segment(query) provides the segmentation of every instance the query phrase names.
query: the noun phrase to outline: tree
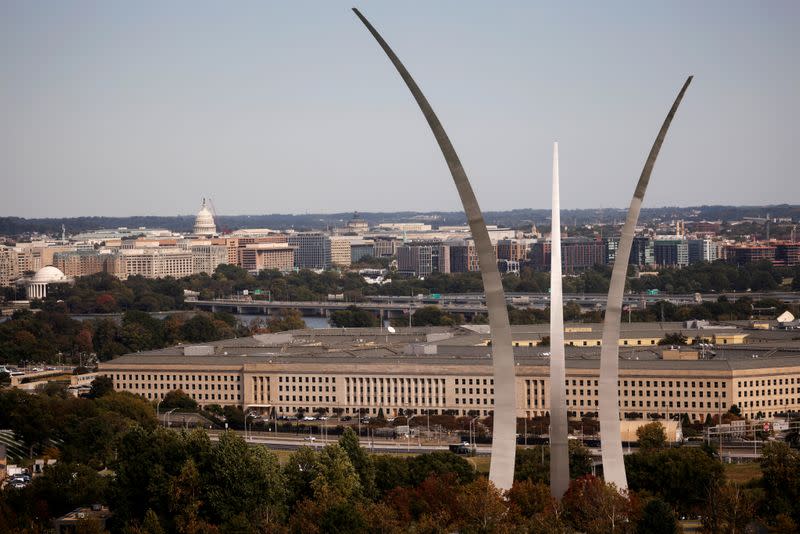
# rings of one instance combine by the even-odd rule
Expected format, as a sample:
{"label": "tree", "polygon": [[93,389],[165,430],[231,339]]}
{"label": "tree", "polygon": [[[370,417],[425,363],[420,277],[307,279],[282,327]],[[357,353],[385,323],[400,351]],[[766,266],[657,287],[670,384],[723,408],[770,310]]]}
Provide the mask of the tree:
{"label": "tree", "polygon": [[670,333],[666,334],[663,338],[658,341],[658,345],[664,346],[668,345],[673,346],[677,346],[686,345],[687,341],[688,341],[687,337],[677,331],[676,333]]}
{"label": "tree", "polygon": [[346,453],[359,478],[364,496],[371,499],[377,497],[376,476],[376,469],[371,457],[367,453],[365,449],[360,446],[359,439],[351,427],[347,427],[339,440],[339,444]]}
{"label": "tree", "polygon": [[667,442],[667,438],[665,428],[660,422],[656,421],[639,427],[636,432],[637,437],[640,448],[647,450],[656,449],[661,449],[665,447]]}
{"label": "tree", "polygon": [[197,411],[198,407],[197,402],[181,390],[172,390],[165,394],[161,402],[160,408],[162,411],[173,410],[177,410],[189,412]]}
{"label": "tree", "polygon": [[347,500],[361,495],[361,486],[358,475],[344,449],[337,444],[332,444],[323,448],[319,455],[319,472],[311,484],[315,499],[324,501]]}
{"label": "tree", "polygon": [[221,433],[218,443],[211,451],[208,465],[203,473],[206,498],[210,519],[220,522],[228,521],[242,513],[252,525],[257,518],[266,518],[270,523],[282,515],[285,501],[285,484],[277,459],[274,454],[261,447],[250,448],[240,436],[231,432]]}
{"label": "tree", "polygon": [[573,301],[569,301],[564,305],[563,316],[564,320],[569,321],[574,321],[580,319],[582,312],[582,310],[579,304]]}
{"label": "tree", "polygon": [[381,454],[372,457],[375,472],[381,475],[376,477],[375,482],[378,493],[383,496],[395,488],[410,485],[409,463],[406,458],[396,456],[389,454]]}
{"label": "tree", "polygon": [[[530,480],[535,483],[549,483],[549,473],[550,451],[548,446],[540,445],[517,450],[515,460],[515,481]],[[581,443],[571,440],[569,446],[570,478],[576,479],[592,472],[592,460],[589,450]]]}
{"label": "tree", "polygon": [[95,402],[99,410],[118,414],[148,430],[156,427],[158,423],[156,417],[155,409],[150,402],[137,395],[127,392],[120,392],[112,391],[95,400]]}
{"label": "tree", "polygon": [[716,534],[745,532],[746,527],[752,520],[755,515],[755,505],[750,495],[735,484],[716,484],[709,488],[707,501],[702,520],[704,531]]}
{"label": "tree", "polygon": [[796,517],[800,510],[797,504],[800,499],[800,454],[784,442],[766,442],[763,448],[761,457],[762,483],[765,493],[765,505],[766,511],[769,515],[788,514]]}
{"label": "tree", "polygon": [[635,507],[626,492],[622,493],[612,484],[607,484],[597,477],[587,475],[572,482],[562,501],[565,509],[565,513],[576,530],[590,534],[634,533],[635,524],[632,520],[636,515]]}
{"label": "tree", "polygon": [[227,423],[229,428],[239,430],[245,429],[245,415],[242,409],[237,406],[229,405],[223,406],[223,415]]}
{"label": "tree", "polygon": [[551,497],[549,485],[541,482],[535,482],[529,479],[515,481],[508,493],[509,502],[524,517],[531,518],[543,512],[554,504],[554,499]]}
{"label": "tree", "polygon": [[637,527],[637,534],[679,534],[681,531],[674,513],[671,507],[661,499],[655,498],[648,501],[642,511],[642,515]]}
{"label": "tree", "polygon": [[[444,311],[439,306],[423,306],[415,311],[411,316],[412,326],[449,326],[464,323],[459,318]],[[408,316],[392,321],[397,326],[408,326]]]}
{"label": "tree", "polygon": [[456,520],[459,532],[512,532],[518,523],[518,518],[504,501],[502,493],[486,477],[481,477],[462,488],[457,497],[457,506],[459,510]]}
{"label": "tree", "polygon": [[452,474],[460,484],[471,482],[476,478],[476,473],[473,465],[463,458],[448,451],[435,451],[435,452],[418,455],[409,459],[409,475],[411,484],[417,485],[432,475],[437,475]]}
{"label": "tree", "polygon": [[183,323],[181,327],[181,335],[183,340],[190,342],[202,342],[213,341],[221,338],[216,325],[213,319],[209,314],[199,313]]}
{"label": "tree", "polygon": [[341,328],[350,327],[348,328],[359,327],[374,327],[379,325],[379,319],[374,314],[355,306],[350,306],[345,310],[338,310],[331,313],[330,320],[331,325],[335,327]]}
{"label": "tree", "polygon": [[110,392],[114,392],[112,377],[101,375],[95,378],[92,382],[89,394],[89,398],[99,398]]}
{"label": "tree", "polygon": [[695,448],[682,447],[641,451],[625,456],[625,463],[629,487],[632,491],[647,491],[661,498],[673,506],[681,513],[687,513],[704,503],[707,496],[707,488],[724,480],[724,469],[722,463],[705,451]]}
{"label": "tree", "polygon": [[200,527],[199,513],[202,503],[200,496],[202,489],[200,474],[193,459],[189,458],[184,464],[179,474],[171,479],[169,483],[169,510],[173,515],[177,533],[193,533],[198,531]]}
{"label": "tree", "polygon": [[302,329],[306,328],[306,325],[302,318],[302,316],[297,309],[282,309],[278,315],[269,319],[267,326],[270,332],[278,332],[292,330]]}
{"label": "tree", "polygon": [[286,485],[287,497],[287,503],[291,509],[301,501],[313,495],[312,484],[320,472],[320,466],[319,453],[308,447],[300,447],[290,455],[283,469],[283,474]]}

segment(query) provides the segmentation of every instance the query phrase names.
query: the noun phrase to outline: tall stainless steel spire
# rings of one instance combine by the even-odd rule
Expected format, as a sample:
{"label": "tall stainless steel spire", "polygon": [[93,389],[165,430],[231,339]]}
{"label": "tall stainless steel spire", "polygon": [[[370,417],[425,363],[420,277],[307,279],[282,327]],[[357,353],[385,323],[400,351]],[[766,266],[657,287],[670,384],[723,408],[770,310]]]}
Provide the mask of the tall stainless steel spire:
{"label": "tall stainless steel spire", "polygon": [[681,89],[660,130],[648,156],[633,195],[615,256],[605,314],[601,352],[599,395],[599,412],[603,469],[605,482],[613,483],[621,490],[627,489],[627,483],[620,431],[618,382],[619,374],[619,345],[623,294],[634,233],[643,200],[655,162],[672,120],[693,77],[689,76]]}
{"label": "tall stainless steel spire", "polygon": [[555,142],[553,152],[551,243],[550,364],[550,478],[551,496],[560,500],[568,488],[570,479],[569,473],[568,428],[565,383],[565,357],[563,311],[561,240],[559,182],[558,143]]}
{"label": "tall stainless steel spire", "polygon": [[352,9],[380,45],[408,87],[426,119],[438,143],[449,168],[463,205],[478,254],[480,271],[482,276],[491,332],[494,376],[494,419],[490,472],[489,479],[501,490],[509,490],[513,483],[516,443],[516,415],[515,370],[511,334],[504,293],[495,255],[483,217],[476,198],[460,160],[444,129],[424,95],[405,67],[386,42],[369,22],[356,8]]}

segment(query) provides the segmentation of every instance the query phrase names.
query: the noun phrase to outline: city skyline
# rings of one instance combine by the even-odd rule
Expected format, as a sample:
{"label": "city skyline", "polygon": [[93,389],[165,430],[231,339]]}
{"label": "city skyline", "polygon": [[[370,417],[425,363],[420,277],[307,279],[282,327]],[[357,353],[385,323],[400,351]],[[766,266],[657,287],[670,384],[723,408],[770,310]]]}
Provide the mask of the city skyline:
{"label": "city skyline", "polygon": [[[0,173],[6,193],[0,199],[1,214],[25,217],[193,213],[199,196],[211,196],[221,213],[336,213],[362,206],[372,211],[458,211],[444,167],[416,117],[407,115],[408,98],[354,29],[348,4],[338,2],[304,10],[247,4],[235,11],[200,3],[188,14],[182,6],[75,4],[55,7],[13,3],[1,7],[2,58],[0,108],[7,119],[0,129]],[[693,72],[698,78],[697,90],[675,129],[674,147],[661,161],[646,206],[709,204],[773,204],[800,194],[800,183],[792,178],[791,127],[800,109],[794,98],[799,78],[792,56],[799,38],[791,32],[799,7],[787,2],[764,6],[724,3],[651,7],[625,3],[567,8],[508,4],[488,10],[476,4],[460,4],[457,12],[444,6],[411,6],[365,5],[420,77],[462,153],[484,211],[521,208],[545,209],[549,147],[556,138],[569,165],[562,169],[563,208],[619,208],[613,200],[638,173],[637,157],[652,142],[649,125],[658,120],[661,105],[676,89],[673,81]],[[737,187],[715,188],[721,179]],[[599,192],[591,183],[611,183]]]}

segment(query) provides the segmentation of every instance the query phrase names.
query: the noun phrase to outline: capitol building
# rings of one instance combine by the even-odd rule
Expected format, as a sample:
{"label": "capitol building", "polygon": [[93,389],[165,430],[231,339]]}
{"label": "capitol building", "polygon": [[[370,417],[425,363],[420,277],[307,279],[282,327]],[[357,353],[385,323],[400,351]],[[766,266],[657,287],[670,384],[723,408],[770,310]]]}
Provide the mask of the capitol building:
{"label": "capitol building", "polygon": [[193,229],[193,234],[199,236],[211,237],[217,234],[216,226],[213,215],[207,204],[205,197],[202,202],[201,208],[196,217]]}

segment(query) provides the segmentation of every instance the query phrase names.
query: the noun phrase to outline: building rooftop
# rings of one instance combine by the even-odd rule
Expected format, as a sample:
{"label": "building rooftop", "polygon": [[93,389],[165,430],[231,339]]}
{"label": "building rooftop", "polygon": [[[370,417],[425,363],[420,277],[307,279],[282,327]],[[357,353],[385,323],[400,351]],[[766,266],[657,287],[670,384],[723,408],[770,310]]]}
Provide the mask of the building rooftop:
{"label": "building rooftop", "polygon": [[[393,335],[379,328],[303,330],[224,340],[203,344],[174,346],[158,350],[123,355],[101,365],[107,367],[148,364],[157,365],[224,367],[238,368],[248,364],[275,364],[304,363],[330,365],[386,365],[415,363],[446,366],[457,365],[489,366],[491,359],[491,348],[483,344],[484,337],[461,327],[432,327],[428,328],[398,328]],[[662,346],[638,346],[620,347],[620,368],[632,370],[702,370],[755,369],[800,365],[800,342],[796,333],[772,331],[769,342],[720,346],[703,351],[694,346],[687,350],[698,352],[696,359],[662,359]],[[600,347],[566,346],[566,366],[572,369],[599,369]],[[514,346],[514,355],[518,366],[549,366],[549,346]],[[680,331],[678,322],[669,326],[637,325],[623,329],[623,336]],[[541,334],[549,325],[514,327],[514,339],[530,339],[531,333]],[[744,333],[736,327],[733,332]]]}

